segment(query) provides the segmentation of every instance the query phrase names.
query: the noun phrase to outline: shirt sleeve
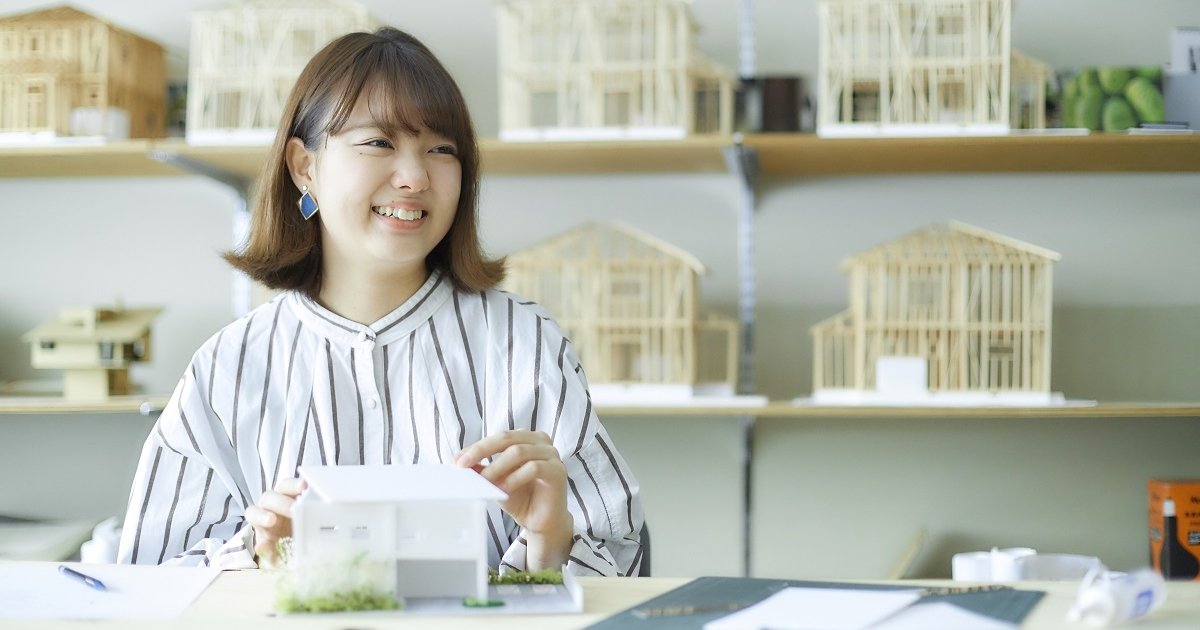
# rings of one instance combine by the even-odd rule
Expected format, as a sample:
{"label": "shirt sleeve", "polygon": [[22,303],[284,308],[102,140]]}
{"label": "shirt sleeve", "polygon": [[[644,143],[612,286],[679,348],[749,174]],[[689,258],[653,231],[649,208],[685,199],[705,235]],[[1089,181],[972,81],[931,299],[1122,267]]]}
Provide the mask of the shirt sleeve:
{"label": "shirt sleeve", "polygon": [[[574,540],[568,556],[567,570],[577,575],[637,576],[642,560],[640,532],[644,518],[638,484],[595,413],[583,369],[565,334],[543,309],[509,294],[502,294],[507,300],[498,305],[500,322],[505,339],[498,354],[503,355],[505,380],[497,384],[503,412],[489,411],[490,431],[520,428],[547,432],[558,450],[568,472],[567,504],[574,521]],[[520,531],[504,554],[500,568],[526,569],[525,531]]]}
{"label": "shirt sleeve", "polygon": [[188,372],[180,382],[144,444],[133,482],[118,552],[118,562],[134,564],[204,565],[226,569],[255,568],[253,528],[245,520],[244,511],[249,500],[236,482],[238,471],[236,464],[230,466],[231,446],[222,449],[222,437],[227,445],[228,439],[206,401],[199,370],[195,359]]}

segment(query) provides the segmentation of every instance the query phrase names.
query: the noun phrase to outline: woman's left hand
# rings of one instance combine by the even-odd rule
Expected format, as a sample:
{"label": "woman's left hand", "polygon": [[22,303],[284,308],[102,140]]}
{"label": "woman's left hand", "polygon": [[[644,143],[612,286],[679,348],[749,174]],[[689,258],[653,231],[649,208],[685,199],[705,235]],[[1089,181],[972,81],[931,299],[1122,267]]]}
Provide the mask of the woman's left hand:
{"label": "woman's left hand", "polygon": [[[547,434],[539,431],[513,430],[491,435],[467,447],[457,455],[455,462],[457,466],[472,468],[509,495],[499,505],[526,530],[529,554],[528,569],[558,568],[565,562],[573,537],[573,521],[566,502],[567,478],[566,467]],[[482,462],[487,457],[491,462],[483,467]]]}

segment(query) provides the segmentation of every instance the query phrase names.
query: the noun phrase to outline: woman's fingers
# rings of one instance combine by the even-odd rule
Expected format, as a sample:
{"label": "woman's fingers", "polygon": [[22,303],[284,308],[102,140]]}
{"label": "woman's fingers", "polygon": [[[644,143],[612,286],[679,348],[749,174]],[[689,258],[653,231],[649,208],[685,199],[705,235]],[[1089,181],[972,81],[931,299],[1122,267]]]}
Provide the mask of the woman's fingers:
{"label": "woman's fingers", "polygon": [[488,436],[463,449],[456,458],[455,463],[462,467],[473,467],[481,463],[484,458],[491,458],[517,444],[531,444],[552,445],[549,435],[539,431],[515,430],[513,431],[506,431]]}

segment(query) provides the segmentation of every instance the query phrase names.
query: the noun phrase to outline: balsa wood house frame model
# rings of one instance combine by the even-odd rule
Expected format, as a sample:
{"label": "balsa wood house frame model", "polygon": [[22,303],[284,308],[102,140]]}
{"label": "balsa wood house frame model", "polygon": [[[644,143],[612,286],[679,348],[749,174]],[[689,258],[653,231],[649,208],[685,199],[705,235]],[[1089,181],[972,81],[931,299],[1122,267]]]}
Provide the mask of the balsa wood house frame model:
{"label": "balsa wood house frame model", "polygon": [[814,345],[813,382],[815,402],[901,402],[876,397],[879,361],[895,357],[914,357],[924,360],[919,380],[927,390],[907,393],[959,399],[965,404],[1019,402],[1050,404],[1050,392],[1052,292],[1052,264],[1061,257],[1055,252],[965,224],[953,222],[948,226],[934,225],[858,254],[842,264],[850,276],[850,305],[847,310],[812,327]]}
{"label": "balsa wood house frame model", "polygon": [[729,134],[732,128],[734,82],[730,74],[694,50],[695,25],[690,12],[690,0],[498,0],[500,60],[500,139],[511,140],[647,138],[678,138],[690,134]]}
{"label": "balsa wood house frame model", "polygon": [[684,398],[707,394],[732,396],[737,376],[738,337],[736,321],[715,316],[701,318],[698,300],[698,281],[705,268],[693,255],[649,234],[619,223],[588,224],[507,256],[506,290],[535,301],[549,311],[571,340],[586,368],[593,397],[600,400],[635,387],[648,398]]}
{"label": "balsa wood house frame model", "polygon": [[166,69],[163,48],[156,43],[119,28],[79,10],[64,6],[0,17],[0,138],[17,142],[47,141],[66,136],[101,136],[118,139],[165,136]]}
{"label": "balsa wood house frame model", "polygon": [[828,137],[874,135],[997,135],[1018,127],[1041,128],[1045,127],[1045,84],[1051,72],[1047,65],[1011,50],[1012,0],[822,0],[819,5],[819,86],[817,114],[817,134]]}
{"label": "balsa wood house frame model", "polygon": [[296,562],[315,562],[319,570],[347,563],[360,555],[395,566],[394,581],[385,588],[401,598],[449,597],[487,599],[488,559],[486,545],[490,538],[486,514],[487,502],[507,499],[507,494],[470,469],[434,464],[406,465],[302,466],[297,470],[309,485],[293,507],[294,528],[293,553]]}
{"label": "balsa wood house frame model", "polygon": [[373,30],[380,25],[361,4],[347,0],[240,0],[222,6],[194,11],[192,16],[186,140],[193,144],[270,144],[288,95],[307,62],[327,43],[346,33]]}
{"label": "balsa wood house frame model", "polygon": [[150,361],[150,336],[152,320],[161,312],[161,308],[124,309],[64,308],[56,319],[38,326],[24,335],[23,340],[32,344],[32,364],[35,368],[64,370],[64,398],[75,401],[92,401],[105,400],[111,395],[132,394],[128,373],[131,363]]}

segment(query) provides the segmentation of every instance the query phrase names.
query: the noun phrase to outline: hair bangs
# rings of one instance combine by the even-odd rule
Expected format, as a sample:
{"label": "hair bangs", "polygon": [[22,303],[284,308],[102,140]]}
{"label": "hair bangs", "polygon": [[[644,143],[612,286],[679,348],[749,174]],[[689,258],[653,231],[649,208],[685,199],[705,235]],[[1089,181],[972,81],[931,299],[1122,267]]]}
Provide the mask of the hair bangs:
{"label": "hair bangs", "polygon": [[465,108],[461,94],[451,78],[440,65],[431,64],[426,57],[393,45],[389,42],[378,42],[362,51],[360,61],[341,83],[325,131],[327,135],[337,134],[344,128],[360,96],[367,99],[366,105],[372,121],[384,134],[392,137],[415,134],[425,129],[460,143],[471,138],[470,122],[461,115]]}

